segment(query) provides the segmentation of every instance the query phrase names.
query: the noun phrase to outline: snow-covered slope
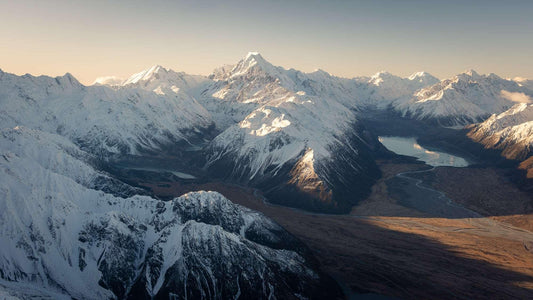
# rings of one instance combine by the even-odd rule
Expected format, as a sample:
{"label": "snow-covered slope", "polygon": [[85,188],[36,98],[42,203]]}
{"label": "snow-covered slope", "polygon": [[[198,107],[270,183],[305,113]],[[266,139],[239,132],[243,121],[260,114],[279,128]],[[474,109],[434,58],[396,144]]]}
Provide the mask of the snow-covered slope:
{"label": "snow-covered slope", "polygon": [[[225,73],[219,70],[213,78],[216,82],[205,92],[203,103],[214,103],[211,108],[222,107],[230,108],[232,120],[226,120],[227,129],[214,139],[207,150],[210,169],[214,173],[227,178],[260,186],[269,191],[270,199],[286,204],[320,210],[345,211],[350,205],[350,201],[336,197],[336,190],[358,189],[351,201],[355,201],[358,195],[363,195],[367,187],[377,175],[377,169],[370,157],[369,150],[379,144],[361,133],[354,110],[356,102],[349,92],[349,80],[340,79],[321,71],[308,74],[273,66],[256,53],[251,53]],[[311,167],[298,170],[312,171],[316,174],[302,177],[295,168],[298,162],[303,160]],[[297,194],[312,195],[307,203],[287,194],[289,189]],[[291,180],[295,178],[313,178],[313,183]],[[318,186],[316,190],[311,191],[305,186]],[[345,168],[332,168],[340,164]]]}
{"label": "snow-covered slope", "polygon": [[213,116],[216,121],[218,128],[224,129],[243,120],[246,116],[261,105],[266,103],[275,98],[283,97],[288,91],[280,83],[281,77],[287,80],[286,76],[281,69],[276,68],[262,58],[260,54],[251,52],[237,64],[233,66],[226,66],[218,69],[209,77],[214,81],[202,93],[199,100]]}
{"label": "snow-covered slope", "polygon": [[[339,204],[332,200],[334,185],[350,186],[357,191],[351,202],[364,193],[377,174],[377,169],[372,159],[368,159],[370,150],[377,145],[377,141],[366,135],[359,136],[362,132],[356,118],[357,104],[367,97],[365,84],[352,79],[335,77],[322,70],[306,73],[274,66],[257,53],[251,52],[236,64],[219,68],[208,78],[195,77],[156,66],[134,75],[123,83],[122,89],[138,88],[159,94],[168,94],[178,89],[191,95],[208,111],[221,133],[209,145],[206,151],[211,176],[252,183],[257,186],[266,184],[277,189],[286,182],[293,182],[290,188],[299,190],[305,186],[320,186],[318,203],[324,203],[340,211]],[[310,165],[318,175],[304,178],[313,178],[317,181],[313,184],[291,179],[295,177],[302,178],[293,168],[305,153],[311,153]],[[342,172],[333,165],[343,165]],[[342,209],[347,210],[349,205],[346,201]],[[355,182],[348,177],[360,177]]]}
{"label": "snow-covered slope", "polygon": [[502,155],[511,159],[515,159],[524,160],[533,153],[533,104],[521,103],[515,105],[508,110],[500,114],[495,114],[482,123],[477,125],[472,128],[468,135],[472,139],[484,145],[488,148],[493,148],[502,150]]}
{"label": "snow-covered slope", "polygon": [[115,76],[104,76],[96,78],[92,85],[105,85],[113,87],[120,86],[124,81],[125,80]]}
{"label": "snow-covered slope", "polygon": [[520,86],[515,82],[501,78],[494,74],[486,75],[481,75],[472,70],[460,74],[451,79],[444,80],[432,86],[417,91],[413,98],[394,102],[393,106],[405,116],[417,119],[434,121],[446,125],[463,125],[483,120],[494,113],[500,113],[508,109],[518,101],[516,97],[527,97],[531,94],[530,90]]}
{"label": "snow-covered slope", "polygon": [[190,75],[183,72],[176,72],[170,69],[165,68],[159,65],[155,65],[145,70],[135,74],[126,80],[122,82],[121,86],[130,87],[136,87],[155,92],[159,94],[164,94],[172,92],[176,93],[181,90],[186,92],[210,80],[207,77],[199,75]]}
{"label": "snow-covered slope", "polygon": [[[17,76],[0,71],[0,294],[45,295],[92,299],[137,295],[141,297],[222,298],[285,298],[316,297],[325,286],[296,241],[280,227],[262,215],[234,204],[219,194],[210,192],[190,193],[168,202],[159,201],[95,168],[98,163],[118,154],[151,154],[185,145],[203,145],[208,178],[224,179],[261,188],[271,202],[323,212],[347,212],[356,201],[364,197],[379,174],[374,158],[382,149],[376,138],[366,131],[359,120],[365,109],[397,109],[403,116],[449,124],[463,124],[480,120],[493,113],[501,113],[474,127],[469,136],[489,147],[501,149],[507,157],[521,159],[530,158],[533,140],[532,92],[527,83],[505,80],[495,75],[480,75],[472,71],[441,82],[423,71],[404,79],[382,71],[371,78],[340,78],[321,70],[309,73],[274,66],[257,53],[250,53],[235,65],[221,67],[208,77],[190,75],[155,66],[122,81],[115,78],[102,78],[93,86],[83,86],[69,74],[55,78],[29,75]],[[220,132],[214,139],[214,124]]]}
{"label": "snow-covered slope", "polygon": [[370,86],[371,92],[368,99],[368,103],[379,108],[385,108],[395,100],[407,97],[411,97],[417,91],[423,88],[430,86],[439,82],[439,79],[426,72],[418,72],[413,74],[407,78],[400,77],[387,72],[378,72],[368,80],[368,85]]}
{"label": "snow-covered slope", "polygon": [[212,125],[210,114],[189,95],[180,91],[166,93],[162,95],[132,87],[115,89],[104,86],[83,86],[70,74],[55,78],[44,76],[35,77],[30,75],[18,76],[0,71],[0,128],[12,128],[16,126],[24,126],[62,135],[93,153],[121,153],[136,154],[140,151],[153,151],[165,146],[203,140],[203,135]]}
{"label": "snow-covered slope", "polygon": [[2,293],[27,296],[63,295],[79,299],[125,298],[132,294],[139,298],[156,297],[182,299],[203,297],[223,300],[230,297],[294,299],[314,296],[325,288],[317,273],[295,249],[299,248],[298,243],[280,227],[262,215],[234,204],[218,193],[210,192],[197,192],[187,194],[166,203],[146,196],[122,198],[92,188],[97,178],[107,176],[92,168],[85,160],[90,156],[63,137],[32,129],[19,127],[0,131],[0,285]]}
{"label": "snow-covered slope", "polygon": [[235,65],[227,65],[215,70],[210,78],[214,81],[203,90],[199,100],[211,113],[222,130],[241,121],[255,109],[270,102],[274,99],[284,98],[288,92],[301,96],[319,97],[325,99],[333,99],[347,107],[355,109],[357,100],[365,99],[366,91],[362,84],[354,80],[333,76],[321,69],[311,73],[304,73],[293,69],[287,70],[281,67],[274,66],[263,58],[259,53],[251,52]]}
{"label": "snow-covered slope", "polygon": [[512,80],[516,82],[521,86],[525,87],[533,91],[533,80],[525,78],[520,77],[516,77],[512,79]]}

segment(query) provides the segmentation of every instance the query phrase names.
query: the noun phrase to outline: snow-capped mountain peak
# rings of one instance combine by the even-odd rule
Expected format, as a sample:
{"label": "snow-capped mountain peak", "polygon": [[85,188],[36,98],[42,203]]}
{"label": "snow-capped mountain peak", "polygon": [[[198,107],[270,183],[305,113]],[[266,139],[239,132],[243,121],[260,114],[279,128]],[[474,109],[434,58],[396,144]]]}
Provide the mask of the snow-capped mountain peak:
{"label": "snow-capped mountain peak", "polygon": [[512,81],[504,79],[494,74],[482,75],[473,70],[467,70],[449,79],[446,79],[417,91],[413,98],[409,100],[395,103],[395,108],[403,114],[419,119],[431,119],[440,123],[450,125],[465,124],[482,121],[493,113],[500,113],[506,110],[516,103],[528,100],[532,92]]}
{"label": "snow-capped mountain peak", "polygon": [[124,80],[119,78],[115,76],[105,76],[99,77],[94,81],[93,85],[123,86],[145,82],[149,82],[167,77],[170,72],[175,72],[171,70],[160,65],[154,65],[149,68],[137,73],[131,75],[128,79]]}
{"label": "snow-capped mountain peak", "polygon": [[77,87],[81,87],[83,85],[70,73],[68,72],[61,76],[56,77],[56,81],[61,85],[73,86]]}
{"label": "snow-capped mountain peak", "polygon": [[383,106],[385,103],[385,106],[391,102],[388,101],[393,101],[410,97],[417,91],[423,88],[439,82],[439,79],[425,72],[419,72],[412,74],[409,78],[404,78],[385,71],[381,71],[373,75],[368,81],[368,85],[374,90],[374,94],[373,98],[376,100],[385,100],[387,101],[377,104]]}
{"label": "snow-capped mountain peak", "polygon": [[0,77],[0,106],[3,112],[0,116],[0,124],[4,128],[11,128],[20,125],[62,135],[77,143],[81,147],[94,153],[136,153],[141,149],[159,149],[160,145],[171,143],[184,139],[191,140],[189,134],[200,135],[194,128],[201,131],[212,124],[210,114],[190,96],[184,93],[170,93],[166,96],[141,90],[133,86],[129,88],[113,89],[102,86],[83,86],[70,74],[53,78],[45,76],[36,77],[31,75],[18,76],[6,73]]}
{"label": "snow-capped mountain peak", "polygon": [[314,74],[326,77],[332,77],[333,75],[326,71],[322,69],[318,68],[314,70],[311,74]]}
{"label": "snow-capped mountain peak", "polygon": [[463,73],[473,77],[481,75],[473,69],[468,69],[463,72]]}
{"label": "snow-capped mountain peak", "polygon": [[502,149],[502,155],[512,159],[524,159],[531,155],[533,148],[533,104],[520,103],[515,105],[508,110],[498,115],[494,114],[482,123],[476,125],[468,134],[470,138],[485,145],[488,148]]}
{"label": "snow-capped mountain peak", "polygon": [[417,79],[417,78],[426,76],[427,73],[423,71],[419,71],[421,72],[416,72],[409,76],[408,79],[413,80]]}
{"label": "snow-capped mountain peak", "polygon": [[167,74],[170,70],[165,68],[160,65],[154,65],[154,66],[133,75],[125,81],[124,81],[122,85],[125,85],[137,83],[143,81],[149,81],[155,79],[159,79],[159,77],[163,74]]}
{"label": "snow-capped mountain peak", "polygon": [[257,65],[261,67],[268,66],[272,66],[269,62],[264,59],[262,55],[258,52],[250,52],[238,63],[246,66],[246,65],[250,67]]}
{"label": "snow-capped mountain peak", "polygon": [[[515,105],[508,110],[498,115],[492,115],[498,120],[502,120],[507,119],[512,120],[506,123],[516,124],[526,122],[533,120],[533,105],[525,103],[520,103]],[[503,126],[507,126],[509,124],[503,124]]]}
{"label": "snow-capped mountain peak", "polygon": [[386,79],[391,78],[398,77],[386,71],[380,71],[375,74],[370,78],[369,83],[374,85],[376,86],[380,86]]}
{"label": "snow-capped mountain peak", "polygon": [[[514,79],[513,77],[512,81],[516,82],[519,86],[527,88],[531,90],[533,90],[533,80],[521,77],[515,77]],[[0,71],[1,73],[1,69]]]}
{"label": "snow-capped mountain peak", "polygon": [[472,69],[468,69],[459,74],[455,76],[456,81],[463,81],[468,80],[466,81],[474,80],[478,80],[486,76],[480,74],[474,70]]}
{"label": "snow-capped mountain peak", "polygon": [[250,73],[256,74],[259,72],[261,72],[272,75],[278,73],[277,68],[267,61],[257,52],[249,52],[241,61],[240,60],[231,71],[231,76],[234,77],[239,76]]}
{"label": "snow-capped mountain peak", "polygon": [[439,79],[432,75],[424,71],[419,71],[421,72],[416,72],[409,76],[408,79],[412,81],[417,81],[422,83],[429,82],[434,83],[440,81]]}
{"label": "snow-capped mountain peak", "polygon": [[388,84],[395,83],[403,86],[413,84],[412,82],[418,82],[425,85],[429,85],[434,84],[440,81],[439,79],[432,75],[424,71],[416,72],[409,76],[410,77],[405,78],[398,76],[386,71],[380,71],[372,76],[369,81],[370,84],[377,86],[384,84]]}
{"label": "snow-capped mountain peak", "polygon": [[259,52],[251,51],[249,52],[248,53],[245,58],[246,60],[251,59],[260,59],[264,60],[262,56]]}
{"label": "snow-capped mountain peak", "polygon": [[177,93],[181,90],[186,91],[196,87],[204,82],[209,81],[207,77],[199,75],[190,75],[183,72],[178,72],[160,65],[154,65],[154,66],[133,75],[121,84],[123,87],[135,87],[154,92],[161,95]]}
{"label": "snow-capped mountain peak", "polygon": [[[49,298],[54,299],[87,299],[170,298],[174,295],[202,295],[208,293],[214,299],[226,299],[241,293],[249,298],[297,299],[302,295],[306,298],[327,287],[304,256],[294,238],[275,223],[261,214],[237,205],[216,192],[192,192],[166,202],[146,196],[122,194],[135,189],[106,175],[89,164],[91,156],[66,139],[55,134],[22,127],[15,129],[0,129],[0,297],[5,300],[4,282],[17,283],[16,296],[7,299]],[[25,297],[27,287],[58,294],[52,297]],[[213,282],[212,286],[206,287],[203,282]],[[120,192],[120,198],[112,192]],[[191,276],[198,280],[190,281]]]}

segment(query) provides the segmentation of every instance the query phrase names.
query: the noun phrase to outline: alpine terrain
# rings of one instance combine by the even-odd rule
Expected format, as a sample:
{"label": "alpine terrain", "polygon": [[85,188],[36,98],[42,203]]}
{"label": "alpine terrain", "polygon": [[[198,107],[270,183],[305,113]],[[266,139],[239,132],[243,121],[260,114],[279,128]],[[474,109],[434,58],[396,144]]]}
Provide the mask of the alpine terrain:
{"label": "alpine terrain", "polygon": [[[0,71],[0,299],[334,299],[368,293],[403,298],[477,298],[490,295],[522,298],[533,290],[532,237],[533,123],[533,90],[529,80],[502,78],[494,74],[482,75],[471,70],[443,80],[421,71],[405,78],[382,71],[371,77],[341,78],[320,70],[308,73],[272,65],[258,53],[251,52],[234,64],[222,66],[207,76],[187,74],[156,65],[123,80],[113,76],[103,77],[86,87],[69,73],[59,77],[18,75]],[[499,266],[493,267],[474,260],[479,256]],[[471,286],[483,286],[492,292],[484,294]],[[503,278],[514,277],[512,288]],[[482,269],[487,278],[473,274]],[[392,141],[385,148],[384,137]]]}

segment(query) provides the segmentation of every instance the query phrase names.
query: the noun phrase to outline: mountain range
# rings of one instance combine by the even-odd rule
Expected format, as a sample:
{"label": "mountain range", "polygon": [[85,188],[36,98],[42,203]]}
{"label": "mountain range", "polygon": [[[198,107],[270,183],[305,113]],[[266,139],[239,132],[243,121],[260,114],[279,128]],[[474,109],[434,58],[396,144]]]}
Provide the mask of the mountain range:
{"label": "mountain range", "polygon": [[70,74],[58,77],[24,75],[18,76],[0,71],[0,271],[1,285],[14,293],[42,293],[53,298],[70,297],[85,299],[150,297],[167,298],[173,295],[179,298],[312,298],[325,295],[337,296],[338,290],[326,287],[327,278],[318,271],[304,246],[282,228],[260,213],[244,208],[215,192],[192,192],[165,202],[113,175],[105,166],[126,156],[141,161],[148,157],[194,157],[189,167],[201,170],[207,179],[258,188],[273,203],[323,213],[345,213],[368,195],[373,184],[381,175],[375,160],[388,152],[361,120],[370,111],[385,111],[395,116],[438,126],[468,127],[470,138],[486,147],[500,150],[506,158],[530,162],[533,142],[533,91],[529,81],[504,79],[494,74],[481,75],[471,70],[442,81],[423,71],[404,78],[382,71],[371,77],[341,78],[320,70],[310,73],[274,66],[257,53],[251,52],[234,65],[222,66],[208,76],[190,75],[156,65],[123,81],[111,76],[100,80],[91,86],[84,86]]}

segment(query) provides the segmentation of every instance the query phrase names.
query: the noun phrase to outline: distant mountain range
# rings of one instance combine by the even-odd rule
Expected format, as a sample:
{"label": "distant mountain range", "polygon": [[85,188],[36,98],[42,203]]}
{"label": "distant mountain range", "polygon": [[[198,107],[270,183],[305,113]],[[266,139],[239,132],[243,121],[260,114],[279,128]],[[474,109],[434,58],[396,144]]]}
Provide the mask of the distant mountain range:
{"label": "distant mountain range", "polygon": [[[460,127],[485,120],[492,114],[502,113],[519,102],[530,102],[533,94],[528,79],[508,80],[493,74],[481,75],[471,70],[441,81],[426,72],[418,72],[404,79],[386,72],[380,72],[370,78],[360,77],[350,79],[337,77],[321,70],[310,73],[274,66],[257,53],[251,52],[236,64],[216,69],[210,76],[189,75],[156,65],[119,82],[114,76],[107,77],[92,86],[84,86],[69,74],[58,78],[0,73],[1,127],[6,128],[22,126],[64,136],[91,154],[103,157],[125,154],[137,155],[191,147],[202,148],[205,167],[218,178],[261,187],[281,203],[288,204],[287,199],[292,199],[290,205],[317,210],[347,211],[357,200],[365,196],[370,185],[380,174],[371,158],[383,148],[375,137],[369,136],[359,121],[359,115],[368,110],[386,110],[404,117],[444,126]],[[520,145],[528,142],[520,141],[513,144]],[[350,192],[336,193],[341,190]]]}
{"label": "distant mountain range", "polygon": [[324,288],[323,279],[307,258],[305,250],[284,230],[262,215],[234,204],[219,194],[211,192],[194,192],[166,202],[147,196],[145,191],[122,182],[101,168],[102,164],[124,156],[139,157],[195,153],[200,158],[195,161],[211,178],[260,188],[271,202],[318,212],[345,213],[358,201],[365,198],[380,174],[374,159],[387,151],[361,122],[361,115],[377,110],[438,126],[469,127],[469,137],[489,148],[500,149],[506,157],[523,161],[530,159],[533,140],[532,82],[522,79],[511,80],[469,71],[442,81],[425,72],[418,72],[405,79],[383,71],[369,78],[340,78],[321,70],[310,73],[274,66],[257,53],[250,53],[234,65],[218,68],[209,76],[188,75],[156,65],[123,81],[112,76],[98,79],[93,86],[83,86],[70,73],[57,78],[27,75],[18,76],[0,71],[0,277],[2,281],[19,282],[12,288],[21,294],[29,282],[51,298],[66,297],[96,299],[113,297],[126,298],[134,293],[154,297],[209,295],[222,298],[244,295],[249,298],[310,298]]}
{"label": "distant mountain range", "polygon": [[214,298],[228,298],[238,295],[248,298],[268,298],[270,294],[280,298],[295,298],[297,294],[309,297],[328,290],[318,273],[302,255],[301,245],[280,227],[262,215],[235,204],[216,192],[193,192],[167,202],[136,194],[137,190],[91,167],[92,155],[83,151],[63,137],[28,128],[2,129],[0,136],[0,295],[18,295],[23,300],[31,295],[56,299],[167,298],[173,294],[185,299],[208,293]]}
{"label": "distant mountain range", "polygon": [[533,179],[533,104],[523,103],[515,105],[508,110],[500,114],[494,114],[482,123],[471,126],[471,131],[467,134],[471,139],[482,144],[487,148],[497,149],[502,151],[502,155],[510,159],[523,161],[519,167],[528,171],[527,177]]}

